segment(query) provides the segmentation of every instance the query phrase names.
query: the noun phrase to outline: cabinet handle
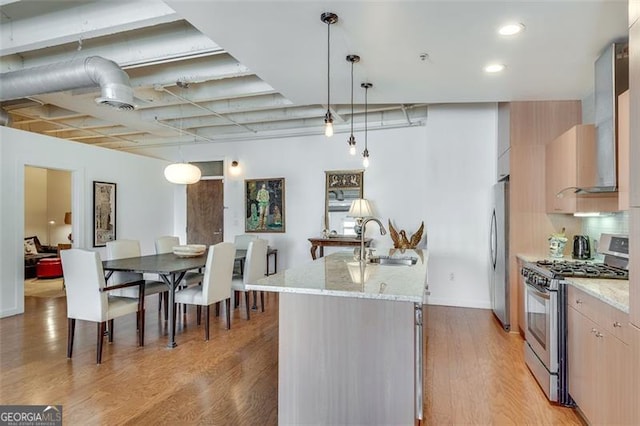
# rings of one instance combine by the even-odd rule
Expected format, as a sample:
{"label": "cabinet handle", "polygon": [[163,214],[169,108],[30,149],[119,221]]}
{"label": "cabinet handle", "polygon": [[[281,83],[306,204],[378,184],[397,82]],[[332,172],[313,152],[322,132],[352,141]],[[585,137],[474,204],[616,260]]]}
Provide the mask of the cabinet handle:
{"label": "cabinet handle", "polygon": [[577,304],[581,304],[584,302],[580,299],[576,299],[575,303]]}
{"label": "cabinet handle", "polygon": [[616,321],[613,323],[613,327],[622,327],[622,324]]}

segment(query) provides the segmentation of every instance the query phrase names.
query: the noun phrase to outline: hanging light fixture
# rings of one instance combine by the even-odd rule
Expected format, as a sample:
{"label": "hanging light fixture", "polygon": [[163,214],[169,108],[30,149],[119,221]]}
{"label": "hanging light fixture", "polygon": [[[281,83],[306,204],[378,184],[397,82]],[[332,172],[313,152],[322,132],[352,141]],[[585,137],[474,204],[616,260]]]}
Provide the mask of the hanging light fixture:
{"label": "hanging light fixture", "polygon": [[[164,170],[165,177],[170,183],[179,184],[192,184],[198,182],[201,177],[201,170],[196,166],[187,162],[183,161],[182,162],[174,163],[167,166]],[[190,85],[186,82],[178,80],[176,83],[183,93]],[[183,126],[183,116],[180,119],[179,131],[180,135],[184,135]],[[179,149],[180,157],[182,157],[182,150],[180,146]]]}
{"label": "hanging light fixture", "polygon": [[338,21],[338,16],[334,13],[330,12],[326,12],[321,15],[321,21],[327,24],[327,111],[324,118],[325,126],[325,136],[329,137],[333,136],[333,118],[330,109],[330,26]]}
{"label": "hanging light fixture", "polygon": [[201,177],[201,170],[195,165],[187,163],[174,163],[167,166],[164,171],[165,178],[171,183],[180,184],[192,184],[198,182]]}
{"label": "hanging light fixture", "polygon": [[367,130],[367,125],[368,103],[368,89],[372,87],[371,83],[366,82],[361,84],[361,87],[365,89],[365,148],[363,152],[363,165],[366,169],[369,165],[369,153],[368,149]]}
{"label": "hanging light fixture", "polygon": [[353,97],[354,87],[354,63],[359,62],[360,58],[358,55],[348,55],[346,58],[347,61],[351,62],[351,133],[348,142],[349,148],[349,152],[352,156],[356,154],[356,141],[353,133],[354,109]]}

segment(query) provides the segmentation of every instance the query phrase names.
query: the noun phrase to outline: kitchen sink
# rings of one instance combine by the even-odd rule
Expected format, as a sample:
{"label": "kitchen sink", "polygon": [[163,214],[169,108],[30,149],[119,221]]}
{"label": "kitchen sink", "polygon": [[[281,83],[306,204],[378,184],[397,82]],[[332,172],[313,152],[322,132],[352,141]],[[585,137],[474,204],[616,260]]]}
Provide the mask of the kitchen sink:
{"label": "kitchen sink", "polygon": [[368,262],[374,264],[384,265],[407,266],[415,265],[418,259],[415,257],[398,257],[380,256],[377,256],[369,258]]}

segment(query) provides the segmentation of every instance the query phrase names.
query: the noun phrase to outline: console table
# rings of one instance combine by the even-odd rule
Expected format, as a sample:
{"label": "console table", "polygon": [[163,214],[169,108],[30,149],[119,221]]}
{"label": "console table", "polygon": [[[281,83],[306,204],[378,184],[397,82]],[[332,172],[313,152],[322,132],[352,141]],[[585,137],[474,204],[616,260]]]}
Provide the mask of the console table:
{"label": "console table", "polygon": [[[320,248],[320,257],[324,256],[324,246],[349,247],[360,247],[360,239],[353,237],[341,237],[325,238],[319,237],[321,238],[311,238],[307,239],[311,242],[311,248],[310,252],[313,260],[317,259],[316,253],[318,248]],[[364,243],[365,247],[369,247],[369,246],[373,238],[365,238]]]}

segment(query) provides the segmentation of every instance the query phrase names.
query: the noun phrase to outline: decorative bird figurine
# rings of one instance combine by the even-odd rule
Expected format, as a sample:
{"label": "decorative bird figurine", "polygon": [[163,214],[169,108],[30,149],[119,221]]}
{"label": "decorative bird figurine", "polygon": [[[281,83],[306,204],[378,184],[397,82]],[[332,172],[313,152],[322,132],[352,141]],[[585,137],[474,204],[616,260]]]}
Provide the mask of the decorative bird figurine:
{"label": "decorative bird figurine", "polygon": [[407,234],[404,230],[396,231],[392,224],[390,218],[388,222],[389,226],[390,234],[394,244],[394,248],[407,249],[415,249],[420,242],[421,241],[424,229],[424,222],[422,222],[420,227],[416,233],[412,235],[410,239],[407,238]]}

